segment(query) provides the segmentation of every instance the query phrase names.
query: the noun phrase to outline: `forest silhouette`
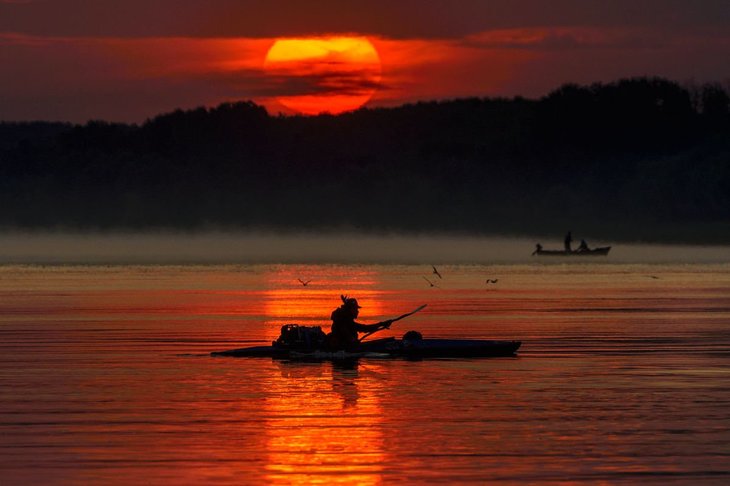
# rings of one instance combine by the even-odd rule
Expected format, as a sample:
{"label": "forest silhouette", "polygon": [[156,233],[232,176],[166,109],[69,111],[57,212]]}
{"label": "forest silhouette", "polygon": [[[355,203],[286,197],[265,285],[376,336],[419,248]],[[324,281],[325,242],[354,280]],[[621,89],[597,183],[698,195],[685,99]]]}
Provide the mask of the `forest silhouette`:
{"label": "forest silhouette", "polygon": [[730,241],[730,94],[721,84],[684,85],[660,78],[638,78],[587,86],[565,85],[540,99],[477,98],[416,103],[393,108],[364,109],[335,116],[274,116],[250,101],[162,114],[138,126],[94,121],[81,125],[45,122],[0,124],[0,227],[25,229],[52,228],[143,230],[157,228],[194,230],[198,229],[347,230],[529,235],[560,235],[568,229],[596,238],[720,243]]}

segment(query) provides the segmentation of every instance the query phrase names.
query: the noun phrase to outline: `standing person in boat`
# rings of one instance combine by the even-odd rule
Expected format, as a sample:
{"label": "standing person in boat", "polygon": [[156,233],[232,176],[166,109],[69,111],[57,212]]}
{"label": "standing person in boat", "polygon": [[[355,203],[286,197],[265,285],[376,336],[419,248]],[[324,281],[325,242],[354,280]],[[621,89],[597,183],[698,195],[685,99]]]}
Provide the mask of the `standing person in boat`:
{"label": "standing person in boat", "polygon": [[356,346],[358,342],[358,332],[371,332],[391,327],[392,321],[388,320],[373,324],[368,325],[359,323],[355,321],[359,314],[360,306],[355,298],[349,298],[341,294],[343,304],[332,312],[331,317],[332,321],[331,332],[327,337],[328,346],[332,349],[338,350],[347,349]]}
{"label": "standing person in boat", "polygon": [[565,251],[568,253],[572,252],[571,243],[572,245],[572,233],[570,230],[565,237],[564,243]]}

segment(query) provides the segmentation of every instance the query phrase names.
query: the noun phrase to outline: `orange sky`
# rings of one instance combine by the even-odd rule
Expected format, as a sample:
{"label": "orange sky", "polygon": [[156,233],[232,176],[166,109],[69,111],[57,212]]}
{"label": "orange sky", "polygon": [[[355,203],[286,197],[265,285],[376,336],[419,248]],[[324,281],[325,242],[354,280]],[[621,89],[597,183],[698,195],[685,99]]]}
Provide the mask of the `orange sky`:
{"label": "orange sky", "polygon": [[117,2],[70,0],[0,0],[0,65],[5,67],[0,83],[0,120],[50,119],[83,122],[92,119],[138,122],[164,111],[249,99],[265,105],[271,112],[293,112],[277,101],[287,97],[316,94],[333,88],[327,73],[306,73],[283,80],[264,70],[265,54],[279,37],[350,35],[366,37],[374,45],[382,62],[380,82],[367,106],[390,106],[418,100],[479,96],[541,96],[565,82],[589,83],[631,76],[663,76],[679,81],[723,81],[730,78],[730,16],[718,1],[708,0],[698,7],[672,0],[616,1],[609,8],[591,0],[556,0],[550,9],[533,0],[496,0],[416,3],[406,0],[393,5],[375,0],[369,4],[313,1],[307,11],[294,2],[163,0]]}

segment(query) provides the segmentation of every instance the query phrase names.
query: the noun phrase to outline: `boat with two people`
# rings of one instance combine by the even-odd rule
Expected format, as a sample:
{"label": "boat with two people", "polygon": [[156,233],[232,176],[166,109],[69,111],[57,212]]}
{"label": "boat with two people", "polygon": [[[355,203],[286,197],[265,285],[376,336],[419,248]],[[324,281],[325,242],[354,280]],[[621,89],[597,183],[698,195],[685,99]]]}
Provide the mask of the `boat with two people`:
{"label": "boat with two people", "polygon": [[569,251],[565,250],[544,250],[541,244],[537,244],[535,250],[531,255],[544,256],[607,256],[612,247],[610,246],[583,250],[579,249]]}
{"label": "boat with two people", "polygon": [[607,256],[612,246],[603,247],[590,248],[585,239],[582,239],[580,244],[576,250],[572,249],[572,233],[569,231],[565,237],[563,250],[545,250],[540,243],[536,244],[536,248],[532,255],[536,256]]}

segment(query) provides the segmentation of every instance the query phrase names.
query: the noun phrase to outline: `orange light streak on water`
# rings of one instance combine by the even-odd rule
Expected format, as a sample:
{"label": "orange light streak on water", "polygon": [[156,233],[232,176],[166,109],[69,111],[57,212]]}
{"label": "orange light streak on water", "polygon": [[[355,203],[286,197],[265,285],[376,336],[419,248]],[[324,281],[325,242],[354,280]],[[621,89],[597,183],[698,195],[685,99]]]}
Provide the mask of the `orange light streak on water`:
{"label": "orange light streak on water", "polygon": [[371,485],[380,484],[382,468],[386,455],[383,448],[382,425],[383,412],[378,397],[378,390],[360,386],[357,364],[348,369],[327,363],[310,363],[306,365],[286,363],[279,363],[279,376],[272,380],[264,407],[267,420],[265,429],[269,462],[266,466],[266,479],[272,484],[348,484]]}

